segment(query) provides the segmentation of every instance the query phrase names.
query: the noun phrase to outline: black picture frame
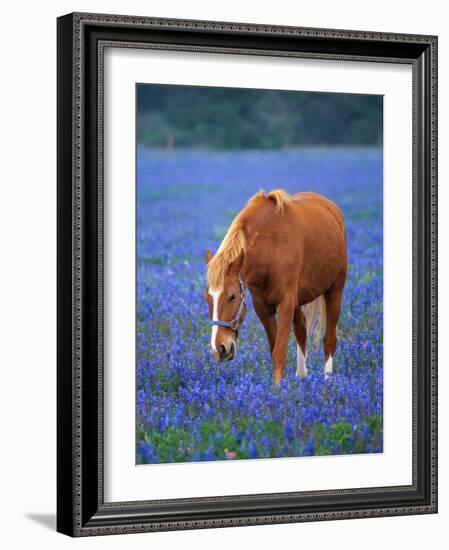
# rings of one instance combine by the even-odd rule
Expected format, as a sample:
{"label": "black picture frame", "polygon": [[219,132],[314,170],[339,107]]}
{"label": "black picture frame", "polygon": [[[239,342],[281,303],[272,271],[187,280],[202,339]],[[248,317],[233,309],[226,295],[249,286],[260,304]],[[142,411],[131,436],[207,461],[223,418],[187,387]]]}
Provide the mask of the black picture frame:
{"label": "black picture frame", "polygon": [[[57,531],[73,536],[81,536],[167,530],[204,528],[427,513],[437,513],[437,37],[431,36],[168,19],[97,14],[75,13],[58,18],[57,95],[58,190],[57,297],[58,304],[57,449]],[[102,358],[103,266],[102,109],[102,46],[108,42],[128,48],[134,44],[180,50],[221,51],[225,55],[239,54],[297,56],[329,59],[406,63],[413,68],[413,194],[413,449],[413,483],[409,486],[257,495],[150,501],[110,503],[105,503],[103,497],[103,367]]]}

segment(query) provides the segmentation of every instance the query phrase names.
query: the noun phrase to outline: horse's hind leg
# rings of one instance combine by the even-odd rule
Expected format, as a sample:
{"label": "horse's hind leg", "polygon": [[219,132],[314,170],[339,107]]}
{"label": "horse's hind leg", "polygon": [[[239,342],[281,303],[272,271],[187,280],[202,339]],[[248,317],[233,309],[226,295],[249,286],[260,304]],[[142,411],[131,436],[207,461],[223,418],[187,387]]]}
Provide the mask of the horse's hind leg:
{"label": "horse's hind leg", "polygon": [[308,373],[306,365],[306,341],[307,339],[306,322],[305,316],[300,307],[298,307],[295,311],[293,322],[294,332],[297,343],[297,366],[296,375],[300,378],[304,378]]}
{"label": "horse's hind leg", "polygon": [[337,343],[336,328],[338,320],[340,315],[343,290],[346,277],[346,273],[342,272],[342,273],[331,288],[324,294],[326,309],[326,328],[323,341],[323,345],[325,358],[325,369],[324,367],[325,376],[332,374],[333,368],[333,356],[334,358]]}

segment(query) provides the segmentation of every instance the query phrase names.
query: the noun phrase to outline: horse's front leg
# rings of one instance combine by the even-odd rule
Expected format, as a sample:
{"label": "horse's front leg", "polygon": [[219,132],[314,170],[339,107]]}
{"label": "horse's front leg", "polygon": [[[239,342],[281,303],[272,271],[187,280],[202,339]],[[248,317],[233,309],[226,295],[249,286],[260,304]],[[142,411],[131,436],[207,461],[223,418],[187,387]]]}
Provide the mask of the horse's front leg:
{"label": "horse's front leg", "polygon": [[285,369],[287,354],[287,346],[294,316],[295,304],[294,300],[290,296],[285,296],[277,308],[278,318],[278,326],[275,344],[272,354],[274,382],[276,386],[279,386],[281,380]]}
{"label": "horse's front leg", "polygon": [[267,337],[271,355],[273,352],[276,340],[277,330],[276,312],[275,308],[266,304],[262,301],[258,299],[253,298],[253,303],[255,311],[265,330]]}

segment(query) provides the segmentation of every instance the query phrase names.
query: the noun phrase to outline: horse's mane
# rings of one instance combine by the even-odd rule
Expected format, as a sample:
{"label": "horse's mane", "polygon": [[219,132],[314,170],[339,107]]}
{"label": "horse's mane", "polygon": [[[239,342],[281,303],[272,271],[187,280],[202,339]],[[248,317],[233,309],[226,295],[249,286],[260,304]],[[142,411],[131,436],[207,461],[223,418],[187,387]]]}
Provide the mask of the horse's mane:
{"label": "horse's mane", "polygon": [[246,252],[246,239],[244,231],[244,219],[253,208],[258,206],[262,202],[269,201],[273,201],[276,207],[276,213],[281,215],[284,211],[286,206],[291,202],[291,198],[289,194],[282,190],[273,190],[267,194],[262,190],[249,199],[246,205],[234,219],[231,225],[215,255],[211,259],[208,264],[207,278],[209,288],[216,290],[223,289],[225,277],[230,265],[239,258],[241,254]]}

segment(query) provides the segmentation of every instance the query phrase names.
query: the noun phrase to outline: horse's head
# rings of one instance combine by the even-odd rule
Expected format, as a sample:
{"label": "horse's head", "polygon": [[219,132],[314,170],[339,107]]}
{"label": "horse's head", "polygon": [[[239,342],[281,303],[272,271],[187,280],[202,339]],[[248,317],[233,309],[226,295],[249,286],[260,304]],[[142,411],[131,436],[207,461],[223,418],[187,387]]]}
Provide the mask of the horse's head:
{"label": "horse's head", "polygon": [[[240,262],[236,261],[230,265],[227,270],[222,288],[211,288],[208,286],[205,290],[204,295],[209,307],[209,311],[210,323],[212,327],[210,344],[214,358],[218,361],[231,360],[236,356],[236,342],[238,335],[238,330],[243,321],[246,311],[245,294],[242,280],[239,273],[240,266]],[[212,253],[208,249],[206,252],[206,265],[212,258]]]}

